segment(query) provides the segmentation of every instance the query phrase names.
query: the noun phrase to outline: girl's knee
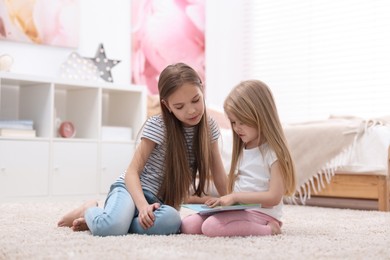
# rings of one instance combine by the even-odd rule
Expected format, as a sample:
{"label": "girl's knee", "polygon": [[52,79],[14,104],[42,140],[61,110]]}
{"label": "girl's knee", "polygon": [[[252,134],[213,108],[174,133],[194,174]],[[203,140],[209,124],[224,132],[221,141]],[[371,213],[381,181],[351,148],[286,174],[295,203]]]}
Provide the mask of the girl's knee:
{"label": "girl's knee", "polygon": [[116,222],[111,221],[108,219],[104,217],[100,217],[100,218],[94,220],[93,227],[94,228],[90,228],[92,235],[97,236],[116,236],[125,235],[127,234],[129,229],[130,223]]}
{"label": "girl's knee", "polygon": [[135,206],[132,200],[130,195],[125,188],[118,186],[110,191],[106,201],[104,209],[98,208],[91,208],[86,211],[85,216],[88,226],[92,234],[96,236],[113,236],[124,235],[128,233],[132,218],[134,217]]}
{"label": "girl's knee", "polygon": [[181,224],[181,218],[179,212],[174,208],[170,206],[166,205],[161,205],[160,208],[155,211],[156,220],[155,225],[159,227],[160,228],[156,229],[157,233],[162,235],[175,234],[179,232]]}
{"label": "girl's knee", "polygon": [[180,229],[181,233],[186,234],[202,234],[202,225],[204,221],[204,219],[198,214],[194,214],[184,218],[182,221],[181,227]]}
{"label": "girl's knee", "polygon": [[104,212],[98,214],[94,214],[92,208],[90,213],[87,209],[86,216],[86,222],[93,236],[113,236],[124,235],[128,233],[129,228],[130,224],[130,220],[126,217],[121,217],[113,216]]}
{"label": "girl's knee", "polygon": [[210,216],[210,217],[206,219],[203,223],[201,227],[201,230],[203,234],[210,237],[214,237],[219,236],[219,232],[223,229],[223,225],[221,225],[221,224],[215,216]]}

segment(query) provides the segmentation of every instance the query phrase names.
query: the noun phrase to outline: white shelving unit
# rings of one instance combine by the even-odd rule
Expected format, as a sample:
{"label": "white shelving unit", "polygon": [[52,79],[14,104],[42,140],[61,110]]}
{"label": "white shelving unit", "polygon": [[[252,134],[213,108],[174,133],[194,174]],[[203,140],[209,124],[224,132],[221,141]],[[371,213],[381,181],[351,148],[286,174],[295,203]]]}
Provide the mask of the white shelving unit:
{"label": "white shelving unit", "polygon": [[[79,82],[64,80],[51,79],[8,73],[0,73],[0,120],[33,120],[36,137],[12,137],[0,136],[0,200],[27,197],[44,197],[102,195],[107,193],[110,185],[127,167],[133,154],[136,143],[136,137],[146,118],[147,112],[145,87],[132,85],[124,86],[100,82]],[[122,137],[109,139],[103,138],[102,130],[105,126],[131,130],[129,138]],[[71,138],[63,138],[58,135],[58,120],[72,122],[76,131],[75,136]]]}

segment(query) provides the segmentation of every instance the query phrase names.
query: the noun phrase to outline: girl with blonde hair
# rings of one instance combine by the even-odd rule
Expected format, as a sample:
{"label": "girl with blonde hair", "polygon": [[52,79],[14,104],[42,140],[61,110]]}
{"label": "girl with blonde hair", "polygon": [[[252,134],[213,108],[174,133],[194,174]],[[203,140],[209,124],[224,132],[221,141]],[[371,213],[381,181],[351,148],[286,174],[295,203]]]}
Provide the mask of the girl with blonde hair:
{"label": "girl with blonde hair", "polygon": [[272,93],[267,85],[257,80],[248,80],[240,83],[232,90],[225,100],[224,105],[224,110],[230,121],[233,134],[233,146],[231,166],[229,174],[228,194],[220,197],[207,200],[206,204],[212,207],[239,204],[258,204],[260,208],[222,212],[209,216],[197,214],[191,215],[183,219],[181,229],[184,234],[204,234],[211,237],[218,236],[241,236],[272,235],[281,234],[283,197],[293,195],[295,191],[295,170],[294,165],[278,114]]}
{"label": "girl with blonde hair", "polygon": [[214,181],[220,195],[226,194],[226,175],[218,147],[219,129],[216,122],[206,114],[205,104],[202,81],[194,69],[183,63],[177,63],[166,67],[160,74],[158,84],[161,113],[151,117],[146,121],[141,134],[141,140],[125,173],[121,175],[111,187],[105,202],[104,208],[99,208],[96,201],[88,202],[67,214],[58,222],[58,226],[69,226],[75,231],[90,230],[92,234],[98,236],[121,235],[129,233],[161,235],[175,234],[180,231],[181,220],[178,210],[182,202],[203,201],[209,197],[204,195],[210,179]]}

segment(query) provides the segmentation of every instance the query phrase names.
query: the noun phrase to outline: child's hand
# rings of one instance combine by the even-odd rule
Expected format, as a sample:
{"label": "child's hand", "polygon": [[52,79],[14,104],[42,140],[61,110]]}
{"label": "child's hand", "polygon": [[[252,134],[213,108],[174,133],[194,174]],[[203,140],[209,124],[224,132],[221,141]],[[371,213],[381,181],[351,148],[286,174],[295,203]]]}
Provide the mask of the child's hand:
{"label": "child's hand", "polygon": [[160,204],[158,203],[154,203],[152,204],[151,204],[141,210],[140,211],[138,217],[139,222],[143,229],[147,229],[153,226],[155,220],[155,216],[153,212],[160,207]]}
{"label": "child's hand", "polygon": [[214,207],[219,205],[219,198],[216,198],[212,197],[208,199],[204,204],[210,207]]}
{"label": "child's hand", "polygon": [[228,194],[230,195],[227,195],[220,197],[219,202],[221,206],[228,206],[233,205],[237,202],[234,199],[233,194]]}

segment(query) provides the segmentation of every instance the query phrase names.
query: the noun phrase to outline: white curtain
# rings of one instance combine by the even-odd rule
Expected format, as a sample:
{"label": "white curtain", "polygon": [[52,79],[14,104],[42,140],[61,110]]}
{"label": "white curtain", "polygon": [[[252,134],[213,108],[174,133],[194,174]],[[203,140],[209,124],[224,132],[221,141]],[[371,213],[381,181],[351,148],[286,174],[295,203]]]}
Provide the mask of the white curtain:
{"label": "white curtain", "polygon": [[243,50],[243,78],[257,78],[268,84],[272,89],[283,122],[295,122],[328,118],[331,115],[351,115],[366,118],[390,115],[390,1],[384,0],[253,0],[244,2],[247,6],[245,20],[247,34],[242,38]]}

